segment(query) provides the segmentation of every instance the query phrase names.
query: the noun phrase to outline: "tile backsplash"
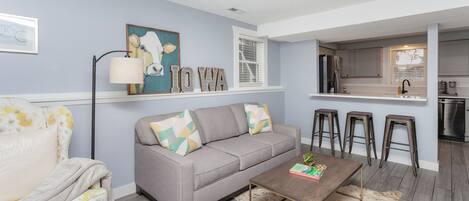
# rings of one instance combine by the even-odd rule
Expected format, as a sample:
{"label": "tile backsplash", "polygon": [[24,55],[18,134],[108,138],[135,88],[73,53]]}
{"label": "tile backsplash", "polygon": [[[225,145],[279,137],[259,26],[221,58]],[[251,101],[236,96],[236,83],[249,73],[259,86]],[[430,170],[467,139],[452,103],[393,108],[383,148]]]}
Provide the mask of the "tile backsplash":
{"label": "tile backsplash", "polygon": [[[398,91],[398,89],[400,85],[395,85],[373,84],[345,84],[344,83],[343,88],[345,88],[348,93],[353,94],[374,95],[374,96],[389,95],[397,95]],[[406,84],[406,90],[408,91],[408,95],[422,96],[426,96],[426,91],[427,87],[425,86],[414,86],[408,87]]]}
{"label": "tile backsplash", "polygon": [[460,76],[462,77],[456,76],[452,76],[450,77],[439,77],[439,81],[447,81],[447,82],[451,81],[455,81],[456,83],[456,91],[458,94],[459,95],[469,95],[469,77],[465,76]]}

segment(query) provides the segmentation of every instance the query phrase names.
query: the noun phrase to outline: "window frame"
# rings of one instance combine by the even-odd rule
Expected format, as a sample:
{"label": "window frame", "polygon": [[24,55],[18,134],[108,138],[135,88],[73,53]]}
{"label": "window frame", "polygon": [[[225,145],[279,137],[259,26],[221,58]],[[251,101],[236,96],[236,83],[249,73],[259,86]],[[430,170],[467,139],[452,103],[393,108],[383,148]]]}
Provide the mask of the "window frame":
{"label": "window frame", "polygon": [[[233,70],[234,88],[259,88],[268,87],[268,40],[264,37],[260,37],[256,31],[235,26],[233,26],[233,49],[234,57]],[[264,65],[263,74],[263,82],[261,86],[254,83],[247,83],[241,84],[239,78],[240,67],[239,65],[240,61],[239,56],[239,39],[240,37],[255,41],[262,42],[264,46],[263,57],[264,55],[263,67]]]}
{"label": "window frame", "polygon": [[416,86],[426,86],[428,77],[427,73],[428,71],[428,62],[427,64],[428,56],[428,50],[426,44],[422,43],[418,44],[413,44],[405,45],[409,47],[398,46],[394,46],[389,49],[389,57],[390,73],[389,79],[391,84],[401,84],[401,82],[396,82],[394,78],[395,78],[394,71],[397,66],[395,63],[393,55],[393,51],[407,50],[418,49],[424,49],[424,61],[423,59],[424,65],[424,80],[418,81],[409,80]]}

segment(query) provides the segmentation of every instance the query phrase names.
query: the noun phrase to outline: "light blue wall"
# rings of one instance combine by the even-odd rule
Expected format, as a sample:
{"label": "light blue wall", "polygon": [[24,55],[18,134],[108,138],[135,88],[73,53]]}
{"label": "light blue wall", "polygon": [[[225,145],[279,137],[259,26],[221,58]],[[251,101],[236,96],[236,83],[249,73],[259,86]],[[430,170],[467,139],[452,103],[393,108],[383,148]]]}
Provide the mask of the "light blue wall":
{"label": "light blue wall", "polygon": [[[282,85],[287,89],[285,93],[285,123],[300,126],[303,138],[311,138],[313,110],[320,108],[338,109],[342,133],[344,129],[346,113],[350,111],[365,111],[373,113],[375,125],[377,148],[380,152],[383,138],[384,122],[386,114],[398,114],[415,116],[416,122],[419,152],[419,159],[433,163],[437,163],[437,88],[436,84],[438,80],[437,70],[438,66],[437,47],[438,49],[438,29],[430,26],[428,38],[428,50],[427,89],[428,101],[424,103],[417,103],[397,101],[359,100],[335,98],[310,98],[308,94],[317,92],[318,46],[318,41],[307,41],[292,43],[283,43],[280,48],[281,56],[281,65]],[[410,155],[406,152],[395,151],[393,150],[390,155],[390,160],[410,159]],[[394,140],[402,142],[407,142],[407,137],[403,129],[397,129]],[[354,145],[354,150],[358,148],[363,153],[365,147],[358,145]],[[362,133],[362,129],[359,126],[356,130]],[[357,135],[363,135],[358,132]],[[322,143],[328,144],[328,141]]]}
{"label": "light blue wall", "polygon": [[280,60],[281,62],[280,47],[280,43],[275,41],[269,41],[268,46],[268,77],[269,85],[276,86],[277,86],[281,85],[280,81],[281,79]]}
{"label": "light blue wall", "polygon": [[[39,55],[0,53],[1,68],[0,78],[1,82],[0,95],[40,93],[81,92],[91,91],[91,59],[93,54],[101,54],[107,51],[117,49],[125,49],[125,24],[129,23],[179,32],[181,44],[181,65],[189,67],[207,66],[225,68],[229,86],[233,86],[233,50],[232,25],[253,29],[257,27],[248,24],[185,7],[162,0],[101,0],[97,1],[89,0],[72,1],[54,0],[41,1],[33,0],[0,0],[0,12],[39,18]],[[133,150],[134,134],[134,124],[138,118],[149,115],[180,111],[186,108],[206,107],[238,102],[264,102],[269,104],[275,122],[284,122],[284,92],[271,92],[265,93],[166,100],[120,103],[97,104],[97,158],[104,161],[113,172],[113,186],[117,187],[134,181],[134,154]],[[75,127],[70,152],[72,156],[88,157],[90,148],[90,105],[85,105],[70,106],[75,118]],[[269,71],[270,86],[280,84],[279,61],[280,45],[272,40],[269,44],[269,63],[273,66]],[[125,90],[125,86],[108,84],[108,56],[98,64],[98,91]]]}
{"label": "light blue wall", "polygon": [[[233,86],[233,46],[232,29],[233,25],[256,30],[254,26],[161,0],[101,0],[97,1],[89,0],[72,1],[54,0],[41,1],[33,0],[0,0],[0,12],[38,18],[39,22],[39,55],[33,55],[0,53],[0,59],[3,68],[0,76],[0,80],[8,80],[10,87],[0,87],[0,94],[65,92],[76,91],[88,91],[91,87],[91,60],[93,54],[101,54],[110,50],[125,49],[125,23],[134,24],[179,32],[181,45],[181,65],[195,68],[199,66],[221,67],[225,69],[229,86]],[[109,56],[99,63],[98,74],[98,90],[124,90],[124,86],[108,84],[108,70]],[[280,78],[274,72],[271,82],[278,83]],[[268,47],[274,52],[278,50],[278,44],[274,43]],[[13,74],[16,79],[10,79]]]}

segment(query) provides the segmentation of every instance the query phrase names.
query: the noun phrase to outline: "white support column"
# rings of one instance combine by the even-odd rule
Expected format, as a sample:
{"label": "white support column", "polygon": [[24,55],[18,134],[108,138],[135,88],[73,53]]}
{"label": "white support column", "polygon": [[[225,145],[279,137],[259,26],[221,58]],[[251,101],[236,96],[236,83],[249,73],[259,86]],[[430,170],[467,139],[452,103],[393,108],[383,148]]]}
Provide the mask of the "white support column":
{"label": "white support column", "polygon": [[315,93],[319,93],[319,54],[319,41],[317,40],[313,40],[312,45],[313,51],[313,55],[312,55],[314,62],[313,70],[314,74],[312,76],[313,79],[311,79],[313,82],[313,87],[312,92]]}
{"label": "white support column", "polygon": [[[419,123],[423,123],[427,126],[434,127],[430,130],[435,131],[428,137],[434,140],[431,146],[436,148],[429,150],[434,157],[434,161],[438,160],[438,103],[438,70],[439,60],[438,62],[439,55],[438,51],[439,47],[439,24],[433,24],[428,26],[427,33],[427,95],[428,101],[427,106],[430,111],[431,109],[431,114],[426,121],[427,122],[422,121]],[[428,146],[430,145],[421,144],[422,145]]]}

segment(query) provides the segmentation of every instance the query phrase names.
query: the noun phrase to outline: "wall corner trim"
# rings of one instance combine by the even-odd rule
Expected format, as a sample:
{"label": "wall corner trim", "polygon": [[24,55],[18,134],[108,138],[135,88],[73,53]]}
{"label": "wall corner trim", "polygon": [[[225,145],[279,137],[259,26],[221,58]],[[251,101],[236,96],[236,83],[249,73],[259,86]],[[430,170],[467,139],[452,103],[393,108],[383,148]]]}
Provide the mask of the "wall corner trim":
{"label": "wall corner trim", "polygon": [[[268,86],[270,87],[252,88],[231,88],[226,91],[202,92],[199,90],[189,93],[177,93],[159,94],[137,95],[127,95],[127,91],[107,91],[97,92],[97,103],[100,104],[104,103],[123,102],[148,101],[155,100],[172,99],[189,98],[200,97],[223,96],[231,95],[250,94],[265,93],[284,92],[285,88],[281,86]],[[10,97],[23,98],[33,103],[44,106],[49,105],[86,105],[91,104],[91,92],[71,92],[67,93],[47,93],[25,94],[20,94],[0,95],[0,98]]]}

